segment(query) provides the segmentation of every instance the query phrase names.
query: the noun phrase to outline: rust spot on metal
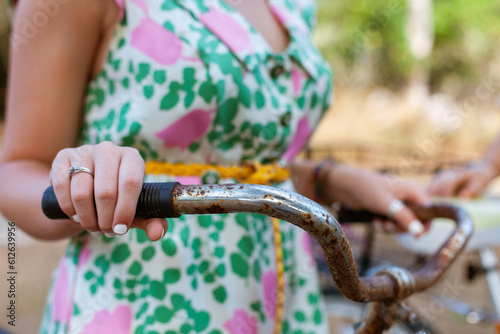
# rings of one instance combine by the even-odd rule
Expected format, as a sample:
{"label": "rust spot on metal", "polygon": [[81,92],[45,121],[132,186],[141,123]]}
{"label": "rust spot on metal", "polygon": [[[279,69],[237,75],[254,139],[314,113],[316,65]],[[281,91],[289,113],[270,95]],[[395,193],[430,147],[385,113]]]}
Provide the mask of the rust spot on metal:
{"label": "rust spot on metal", "polygon": [[217,214],[228,213],[228,211],[222,206],[218,204],[210,204],[212,205],[204,206],[198,206],[193,208],[196,213],[199,214]]}

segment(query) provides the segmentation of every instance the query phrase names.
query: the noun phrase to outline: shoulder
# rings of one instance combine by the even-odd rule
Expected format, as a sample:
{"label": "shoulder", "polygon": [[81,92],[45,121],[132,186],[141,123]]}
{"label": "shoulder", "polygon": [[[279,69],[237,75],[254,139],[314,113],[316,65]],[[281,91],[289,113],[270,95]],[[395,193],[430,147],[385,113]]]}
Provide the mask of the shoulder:
{"label": "shoulder", "polygon": [[[13,19],[13,29],[11,42],[15,48],[36,40],[46,43],[51,43],[57,40],[64,42],[72,41],[70,45],[79,43],[79,41],[92,40],[98,39],[105,31],[118,21],[119,13],[119,8],[114,0],[17,0],[15,3],[15,9]],[[73,38],[78,35],[80,38]]]}
{"label": "shoulder", "polygon": [[119,7],[117,3],[120,0],[10,0],[11,5],[15,10],[14,23],[21,21],[27,24],[27,21],[37,28],[41,28],[57,22],[72,20],[75,25],[81,22],[87,22],[92,25],[98,22],[104,23],[114,17],[118,17],[119,13]]}

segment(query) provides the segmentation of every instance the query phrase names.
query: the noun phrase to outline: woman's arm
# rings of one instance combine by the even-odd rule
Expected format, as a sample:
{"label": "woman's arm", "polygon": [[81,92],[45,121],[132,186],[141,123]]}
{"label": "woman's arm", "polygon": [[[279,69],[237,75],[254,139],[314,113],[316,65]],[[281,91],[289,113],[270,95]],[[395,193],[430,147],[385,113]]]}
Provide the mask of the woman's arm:
{"label": "woman's arm", "polygon": [[18,5],[13,27],[6,112],[6,125],[0,161],[0,210],[8,218],[15,221],[23,230],[36,237],[46,239],[57,239],[75,235],[82,231],[82,227],[70,221],[51,221],[45,218],[40,207],[41,196],[44,190],[49,184],[49,174],[52,162],[61,149],[73,146],[77,143],[84,92],[92,71],[101,42],[110,24],[115,24],[119,12],[113,19],[113,2],[100,0],[73,0],[60,5],[59,10],[54,16],[49,16],[44,25],[37,20],[44,12],[40,4],[44,1],[38,0],[21,0]]}

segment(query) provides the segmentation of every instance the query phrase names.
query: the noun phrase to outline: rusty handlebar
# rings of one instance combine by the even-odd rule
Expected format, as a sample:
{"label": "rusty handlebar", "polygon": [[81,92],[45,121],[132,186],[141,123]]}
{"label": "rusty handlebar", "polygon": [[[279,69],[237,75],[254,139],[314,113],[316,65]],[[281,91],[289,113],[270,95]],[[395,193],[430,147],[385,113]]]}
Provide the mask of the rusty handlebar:
{"label": "rusty handlebar", "polygon": [[173,192],[173,200],[174,210],[179,214],[209,214],[243,212],[259,213],[287,221],[303,229],[315,238],[322,247],[332,276],[340,292],[349,299],[359,302],[404,298],[415,292],[422,291],[436,283],[466,244],[473,231],[473,222],[463,209],[449,205],[435,205],[413,209],[423,222],[434,218],[449,218],[456,222],[456,228],[439,250],[421,269],[411,272],[403,268],[394,267],[386,269],[371,277],[359,277],[355,260],[344,232],[333,216],[324,208],[310,199],[295,193],[267,186],[242,184],[221,185],[177,186]]}
{"label": "rusty handlebar", "polygon": [[[177,217],[183,214],[215,214],[244,212],[261,214],[287,221],[306,231],[318,241],[322,248],[333,278],[339,290],[345,297],[358,302],[393,300],[400,300],[416,292],[424,290],[436,283],[464,247],[473,231],[473,223],[463,209],[449,205],[436,205],[415,208],[416,215],[424,221],[436,218],[449,218],[456,222],[456,228],[439,250],[421,269],[412,272],[401,267],[392,267],[384,270],[371,277],[359,277],[355,260],[345,234],[338,222],[325,208],[311,200],[296,193],[268,186],[247,184],[205,185],[181,185],[177,183],[146,184],[139,199],[136,216],[141,218],[156,217]],[[43,210],[49,218],[59,219],[67,217],[59,208],[51,187],[49,187],[43,197],[42,204]]]}

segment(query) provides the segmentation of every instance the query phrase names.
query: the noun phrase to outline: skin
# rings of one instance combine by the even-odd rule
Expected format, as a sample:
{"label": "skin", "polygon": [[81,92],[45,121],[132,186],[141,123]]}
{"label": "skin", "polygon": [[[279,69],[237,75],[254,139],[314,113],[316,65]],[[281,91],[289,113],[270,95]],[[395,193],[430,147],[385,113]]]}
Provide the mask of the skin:
{"label": "skin", "polygon": [[468,199],[479,197],[484,190],[492,180],[500,174],[500,136],[492,144],[480,160],[467,166],[443,171],[436,174],[429,187],[429,193],[434,196],[448,197],[457,196],[461,198]]}
{"label": "skin", "polygon": [[[86,230],[95,236],[101,233],[112,233],[116,225],[143,229],[151,241],[159,240],[168,228],[165,219],[138,220],[133,218],[134,210],[144,177],[144,162],[136,149],[117,146],[109,142],[76,147],[81,119],[81,107],[87,82],[98,73],[106,54],[108,43],[119,18],[119,9],[113,0],[73,0],[61,6],[59,12],[27,42],[12,48],[9,77],[5,135],[0,160],[0,211],[29,234],[40,239],[55,240],[74,236]],[[392,183],[379,174],[358,170],[344,166],[324,168],[321,177],[328,184],[325,202],[342,201],[354,208],[363,208],[386,214],[389,203],[396,198],[421,204],[427,200],[423,191],[406,182]],[[290,40],[285,29],[274,18],[265,0],[245,0],[236,7],[268,41],[269,45],[276,51],[284,51]],[[45,218],[40,207],[41,194],[52,183],[55,193],[63,211],[74,220],[54,221]],[[291,167],[298,192],[311,196],[311,179],[315,165],[310,161],[294,163]],[[28,20],[40,9],[40,0],[22,0],[18,5],[12,33],[22,35],[24,18]],[[406,208],[396,215],[396,225],[400,231],[406,231],[408,224],[416,217]],[[70,179],[68,172],[69,166],[85,166],[94,172],[94,177],[86,173],[77,173]],[[263,14],[271,19],[262,21]]]}
{"label": "skin", "polygon": [[[423,189],[416,183],[371,171],[363,170],[340,164],[332,164],[323,168],[317,178],[324,184],[324,196],[322,200],[326,205],[335,202],[339,202],[355,210],[363,209],[386,216],[389,205],[395,198],[404,202],[423,205],[429,203],[429,198]],[[294,183],[298,192],[314,200],[319,200],[314,198],[313,176],[316,163],[312,161],[302,161],[293,163],[291,167]],[[407,232],[409,224],[413,221],[418,220],[413,212],[406,206],[396,214],[393,221],[373,221],[387,232]],[[425,222],[424,231],[428,230],[429,226]]]}
{"label": "skin", "polygon": [[[5,137],[0,162],[0,191],[1,211],[28,233],[35,237],[50,240],[71,237],[84,231],[111,233],[113,225],[124,224],[145,229],[150,240],[158,240],[167,228],[165,221],[160,219],[146,221],[134,220],[128,203],[137,200],[140,185],[144,177],[144,163],[136,151],[128,148],[120,148],[110,143],[67,149],[77,144],[82,102],[86,85],[90,78],[97,73],[103,58],[102,52],[119,17],[118,7],[113,1],[91,0],[76,0],[60,6],[59,12],[27,42],[12,48],[8,89]],[[78,213],[82,224],[76,224],[72,221],[51,221],[44,217],[40,207],[41,194],[51,182],[56,189],[56,195],[65,213],[71,217]],[[14,21],[13,34],[23,35],[23,25],[40,10],[39,0],[24,0],[19,3]],[[70,183],[68,172],[69,165],[83,165],[95,171],[95,179],[84,173],[75,174]],[[94,192],[96,197],[97,213],[93,209]]]}

